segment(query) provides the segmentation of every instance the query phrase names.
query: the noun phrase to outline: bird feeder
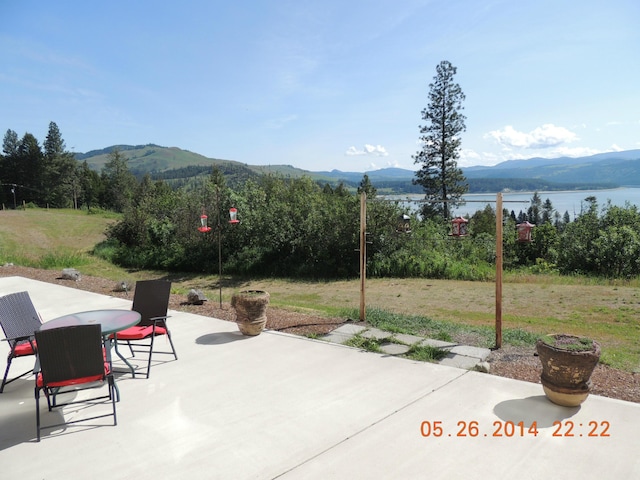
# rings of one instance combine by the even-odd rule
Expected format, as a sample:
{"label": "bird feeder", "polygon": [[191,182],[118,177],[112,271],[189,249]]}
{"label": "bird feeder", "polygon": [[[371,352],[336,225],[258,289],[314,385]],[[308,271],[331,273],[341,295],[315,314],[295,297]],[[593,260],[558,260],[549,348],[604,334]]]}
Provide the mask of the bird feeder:
{"label": "bird feeder", "polygon": [[396,232],[401,233],[407,233],[405,234],[411,233],[410,218],[410,216],[406,214],[403,214],[399,216],[398,221],[396,228]]}
{"label": "bird feeder", "polygon": [[462,217],[455,217],[451,222],[451,231],[450,236],[455,237],[462,237],[468,235],[467,228],[468,220]]}
{"label": "bird feeder", "polygon": [[517,228],[518,242],[528,243],[532,242],[532,230],[535,225],[528,222],[529,221],[524,221],[516,226]]}
{"label": "bird feeder", "polygon": [[200,227],[198,227],[198,231],[205,233],[211,231],[211,227],[208,226],[207,223],[208,218],[206,214],[203,213],[200,217]]}
{"label": "bird feeder", "polygon": [[237,218],[237,209],[232,207],[229,211],[230,218],[229,223],[232,224],[236,224],[240,222]]}

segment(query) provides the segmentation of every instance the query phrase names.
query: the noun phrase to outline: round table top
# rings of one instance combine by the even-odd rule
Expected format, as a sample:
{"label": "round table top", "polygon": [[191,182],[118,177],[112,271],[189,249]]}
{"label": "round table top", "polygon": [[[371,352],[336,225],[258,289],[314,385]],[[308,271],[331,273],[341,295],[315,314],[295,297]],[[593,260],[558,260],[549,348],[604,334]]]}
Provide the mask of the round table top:
{"label": "round table top", "polygon": [[74,313],[65,315],[48,321],[42,324],[39,330],[44,330],[62,327],[95,324],[100,324],[103,335],[112,334],[130,327],[140,322],[141,317],[139,313],[131,310],[113,309],[106,309],[104,310],[97,310]]}

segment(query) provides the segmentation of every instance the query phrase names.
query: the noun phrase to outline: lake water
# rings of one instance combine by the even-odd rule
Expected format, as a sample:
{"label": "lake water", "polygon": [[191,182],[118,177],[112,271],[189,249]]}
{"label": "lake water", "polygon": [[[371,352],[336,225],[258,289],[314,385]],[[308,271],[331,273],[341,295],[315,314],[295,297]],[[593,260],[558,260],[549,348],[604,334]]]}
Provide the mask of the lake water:
{"label": "lake water", "polygon": [[[572,220],[589,206],[584,200],[586,197],[593,196],[597,198],[599,208],[605,206],[608,201],[617,206],[624,206],[626,201],[634,205],[640,205],[640,187],[622,187],[617,189],[597,190],[537,192],[543,202],[548,198],[556,211],[563,215],[568,212]],[[467,201],[466,205],[459,207],[453,211],[456,216],[472,215],[478,210],[482,210],[488,204],[495,208],[496,194],[472,194],[464,195],[463,198]],[[518,192],[516,193],[503,193],[503,208],[514,211],[516,215],[521,211],[525,212],[529,208],[534,192]],[[417,194],[401,196],[388,196],[384,198],[393,199],[410,199],[408,203],[412,208],[419,209],[419,203],[413,201],[424,199],[424,195]]]}

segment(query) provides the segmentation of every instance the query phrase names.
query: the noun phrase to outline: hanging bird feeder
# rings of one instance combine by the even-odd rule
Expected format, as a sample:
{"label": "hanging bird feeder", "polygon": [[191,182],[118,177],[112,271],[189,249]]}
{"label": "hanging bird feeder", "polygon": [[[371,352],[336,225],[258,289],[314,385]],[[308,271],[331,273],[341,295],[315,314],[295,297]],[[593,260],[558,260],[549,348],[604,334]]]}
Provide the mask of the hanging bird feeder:
{"label": "hanging bird feeder", "polygon": [[200,217],[200,225],[198,228],[199,232],[205,233],[211,231],[211,227],[208,226],[207,223],[208,218],[206,214],[203,213]]}
{"label": "hanging bird feeder", "polygon": [[536,224],[532,224],[527,221],[524,221],[516,226],[517,230],[518,238],[517,237],[518,242],[527,243],[532,242],[532,231]]}
{"label": "hanging bird feeder", "polygon": [[396,232],[399,233],[403,233],[407,234],[411,233],[410,218],[410,216],[406,214],[403,214],[399,216],[398,221],[396,228]]}
{"label": "hanging bird feeder", "polygon": [[240,222],[237,218],[237,209],[233,207],[229,210],[230,219],[229,222],[231,224],[236,224]]}
{"label": "hanging bird feeder", "polygon": [[455,237],[462,237],[468,235],[467,228],[468,220],[462,217],[455,217],[451,222],[451,231],[450,236]]}

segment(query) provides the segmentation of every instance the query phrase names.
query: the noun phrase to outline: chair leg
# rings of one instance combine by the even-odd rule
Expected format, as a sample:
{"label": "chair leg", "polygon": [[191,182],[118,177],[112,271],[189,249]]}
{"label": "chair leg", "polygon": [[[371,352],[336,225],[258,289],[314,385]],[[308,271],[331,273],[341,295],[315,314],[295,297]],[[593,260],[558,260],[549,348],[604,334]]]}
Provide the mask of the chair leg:
{"label": "chair leg", "polygon": [[112,403],[113,414],[114,420],[114,426],[118,425],[117,424],[116,406],[115,381],[113,376],[109,376],[111,377],[108,377],[108,387],[110,392],[110,396]]}
{"label": "chair leg", "polygon": [[12,359],[10,355],[7,360],[7,364],[2,382],[0,386],[0,393],[3,393],[4,388],[7,383],[7,378],[9,371]]}
{"label": "chair leg", "polygon": [[36,386],[35,391],[36,415],[37,438],[37,441],[40,442],[40,436],[41,438],[40,431],[40,414],[39,401],[40,393],[38,388]]}
{"label": "chair leg", "polygon": [[149,348],[149,354],[147,367],[146,378],[148,379],[150,375],[150,371],[152,358],[153,347],[154,345],[155,335],[151,335],[151,342]]}
{"label": "chair leg", "polygon": [[172,341],[171,335],[169,331],[167,329],[167,336],[169,340],[170,344],[175,360],[178,360],[178,357]]}

